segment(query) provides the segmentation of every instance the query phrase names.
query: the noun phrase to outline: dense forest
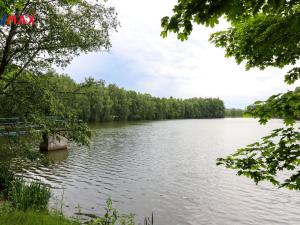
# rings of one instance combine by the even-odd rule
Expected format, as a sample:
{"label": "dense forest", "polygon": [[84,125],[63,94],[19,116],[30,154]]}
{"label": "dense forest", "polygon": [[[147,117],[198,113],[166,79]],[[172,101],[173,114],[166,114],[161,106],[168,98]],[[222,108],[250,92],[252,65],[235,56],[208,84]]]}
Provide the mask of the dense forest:
{"label": "dense forest", "polygon": [[225,117],[234,118],[239,118],[243,117],[244,111],[243,109],[229,108],[228,107],[225,111]]}
{"label": "dense forest", "polygon": [[53,72],[49,72],[41,77],[36,77],[29,74],[14,82],[7,91],[5,95],[0,95],[0,102],[3,103],[0,112],[0,117],[17,117],[21,118],[29,114],[42,114],[50,116],[56,116],[54,112],[70,112],[79,119],[88,122],[115,121],[138,120],[154,120],[173,119],[196,118],[223,118],[225,115],[225,109],[223,101],[217,98],[193,98],[189,99],[163,98],[154,97],[149,94],[144,94],[133,91],[128,91],[113,84],[107,84],[102,80],[96,80],[92,78],[87,78],[83,83],[77,83],[66,75],[59,75]]}

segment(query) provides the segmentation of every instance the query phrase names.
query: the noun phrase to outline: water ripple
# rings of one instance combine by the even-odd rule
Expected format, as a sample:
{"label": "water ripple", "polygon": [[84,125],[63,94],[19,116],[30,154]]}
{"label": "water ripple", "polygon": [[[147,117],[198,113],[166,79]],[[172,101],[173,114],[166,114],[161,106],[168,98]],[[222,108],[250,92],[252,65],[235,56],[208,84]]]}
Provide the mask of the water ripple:
{"label": "water ripple", "polygon": [[27,176],[36,176],[55,187],[53,201],[64,193],[65,213],[72,215],[78,203],[84,213],[102,214],[106,198],[111,196],[117,208],[124,212],[135,212],[140,219],[144,216],[150,216],[153,210],[157,225],[197,225],[201,224],[210,225],[242,225],[265,224],[280,225],[284,224],[295,225],[300,224],[300,192],[277,189],[268,184],[264,183],[257,186],[246,178],[236,176],[234,172],[215,165],[215,159],[233,152],[237,148],[257,140],[273,128],[280,126],[280,120],[273,120],[268,126],[262,127],[258,125],[256,121],[249,119],[221,119],[219,120],[184,120],[118,124],[102,124],[95,127],[96,131],[92,144],[89,148],[85,147],[72,146],[68,152],[55,152],[48,156],[54,157],[55,164],[48,167],[30,168],[27,172]]}

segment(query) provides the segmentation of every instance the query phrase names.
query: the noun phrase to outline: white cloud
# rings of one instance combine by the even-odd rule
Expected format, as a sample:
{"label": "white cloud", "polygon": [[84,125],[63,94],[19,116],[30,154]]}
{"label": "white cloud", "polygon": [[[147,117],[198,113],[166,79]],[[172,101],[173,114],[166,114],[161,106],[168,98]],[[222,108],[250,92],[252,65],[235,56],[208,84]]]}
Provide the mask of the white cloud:
{"label": "white cloud", "polygon": [[[172,96],[185,98],[198,96],[201,97],[219,97],[224,100],[226,105],[230,107],[243,107],[258,99],[263,99],[275,93],[285,91],[289,88],[283,82],[283,77],[285,70],[273,69],[269,69],[262,71],[255,69],[249,71],[245,71],[244,67],[235,63],[234,59],[224,58],[224,49],[218,49],[208,41],[209,36],[213,31],[227,27],[225,22],[216,28],[212,29],[199,26],[194,27],[194,31],[189,40],[185,42],[181,42],[176,39],[174,34],[165,39],[160,38],[160,20],[163,16],[171,14],[171,10],[176,1],[164,0],[154,0],[150,1],[130,0],[125,1],[115,0],[110,0],[109,4],[115,6],[118,13],[121,24],[118,33],[113,34],[112,41],[113,47],[109,56],[98,53],[80,57],[65,70],[79,80],[86,74],[87,64],[91,68],[88,72],[93,73],[93,68],[106,68],[108,64],[114,64],[109,60],[122,59],[128,63],[125,67],[126,74],[122,74],[122,80],[115,82],[119,85],[127,87],[133,87],[138,91],[147,92],[153,95],[164,96]],[[126,84],[126,79],[130,79],[131,85]]]}

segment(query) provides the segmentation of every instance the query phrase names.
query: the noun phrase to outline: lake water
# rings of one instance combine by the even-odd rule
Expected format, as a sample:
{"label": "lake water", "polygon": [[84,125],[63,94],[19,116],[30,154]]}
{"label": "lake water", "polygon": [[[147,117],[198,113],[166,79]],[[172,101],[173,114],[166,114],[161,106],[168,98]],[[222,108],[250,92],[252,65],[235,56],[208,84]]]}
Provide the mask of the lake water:
{"label": "lake water", "polygon": [[253,225],[300,224],[300,192],[275,188],[267,183],[263,183],[257,186],[251,181],[243,177],[236,176],[234,171],[216,165],[216,158],[233,153],[235,149],[256,141],[270,130],[281,126],[281,120],[273,120],[266,126],[260,126],[254,119],[222,119],[208,120],[183,120],[123,123],[106,123],[92,126],[95,132],[91,147],[84,147],[72,146],[68,151],[54,152],[49,155],[56,162],[48,167],[32,168],[28,169],[27,174],[32,175],[37,175],[44,181],[52,185],[54,196],[51,203],[58,202],[63,193],[65,214],[71,215],[76,211],[75,207],[79,204],[81,208],[81,212],[102,215],[104,211],[105,200],[109,197],[113,199],[115,207],[125,213],[134,212],[138,221],[142,221],[143,216],[150,216],[153,211],[156,225],[228,225]]}

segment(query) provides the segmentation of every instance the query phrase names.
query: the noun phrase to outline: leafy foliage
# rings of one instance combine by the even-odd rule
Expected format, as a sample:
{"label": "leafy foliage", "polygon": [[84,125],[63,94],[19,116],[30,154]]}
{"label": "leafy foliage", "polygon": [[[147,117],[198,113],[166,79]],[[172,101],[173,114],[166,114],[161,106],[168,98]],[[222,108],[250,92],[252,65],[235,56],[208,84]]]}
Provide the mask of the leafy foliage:
{"label": "leafy foliage", "polygon": [[[252,18],[260,14],[264,14],[268,16],[278,15],[284,17],[293,14],[298,7],[298,0],[288,1],[259,1],[243,0],[245,1],[235,0],[230,1],[224,0],[209,1],[207,0],[178,0],[178,3],[174,6],[173,11],[174,14],[170,17],[167,16],[162,19],[162,29],[163,27],[162,35],[163,37],[167,36],[168,32],[172,32],[177,33],[179,39],[186,40],[193,30],[193,23],[212,27],[219,23],[220,18],[224,17],[226,19],[231,22],[233,26]],[[294,21],[293,25],[296,26],[298,22]]]}
{"label": "leafy foliage", "polygon": [[[274,130],[270,135],[263,137],[261,143],[254,143],[244,148],[239,149],[236,153],[224,159],[218,159],[218,165],[223,164],[228,168],[236,169],[238,175],[244,175],[253,179],[257,184],[259,181],[266,180],[271,182],[271,183],[280,187],[286,187],[290,189],[299,189],[300,181],[300,170],[296,171],[293,173],[286,171],[293,171],[298,169],[300,165],[300,151],[299,153],[300,146],[299,142],[300,138],[300,132],[295,130],[292,126],[287,128],[282,128]],[[281,172],[280,176],[277,175]],[[288,178],[282,179],[288,176]]]}
{"label": "leafy foliage", "polygon": [[[38,78],[30,76],[21,78],[9,88],[7,93],[0,98],[1,105],[0,112],[0,117],[18,117],[28,122],[40,124],[41,129],[49,129],[49,132],[54,131],[55,127],[63,127],[67,130],[80,130],[82,125],[77,121],[95,122],[117,120],[117,121],[136,120],[152,120],[169,119],[192,118],[220,118],[224,117],[224,105],[222,100],[215,98],[195,98],[189,99],[161,98],[153,97],[148,94],[144,94],[133,91],[127,91],[112,84],[106,85],[103,80],[96,81],[92,78],[88,78],[83,82],[79,84],[75,83],[70,77],[49,72],[42,77]],[[47,116],[44,121],[42,116]],[[65,124],[65,119],[69,122]],[[63,117],[64,120],[58,119]]]}
{"label": "leafy foliage", "polygon": [[296,120],[300,118],[300,88],[297,88],[293,91],[289,91],[283,94],[279,94],[271,96],[270,98],[265,101],[257,101],[252,105],[247,107],[246,115],[258,118],[260,123],[265,124],[272,118],[283,118],[286,125],[291,125],[295,124]]}
{"label": "leafy foliage", "polygon": [[300,69],[299,67],[295,67],[297,68],[294,68],[287,73],[285,77],[285,82],[288,84],[293,84],[296,80],[300,79]]}
{"label": "leafy foliage", "polygon": [[28,73],[27,73],[21,77],[20,77],[7,88],[6,91],[0,94],[0,117],[10,118],[15,117],[19,118],[20,122],[9,127],[7,126],[0,132],[22,132],[27,134],[25,135],[17,135],[7,140],[2,140],[2,144],[0,146],[0,155],[3,155],[3,158],[7,160],[17,157],[26,158],[40,162],[45,160],[44,155],[39,154],[34,147],[42,140],[42,135],[56,133],[80,144],[88,144],[91,136],[91,131],[85,123],[80,122],[78,115],[63,104],[64,103],[55,92],[49,82],[45,77],[35,77]]}
{"label": "leafy foliage", "polygon": [[[161,24],[163,29],[161,36],[166,37],[170,31],[176,33],[179,40],[187,40],[193,29],[193,23],[214,27],[224,17],[231,25],[227,30],[220,31],[211,35],[210,41],[218,47],[226,48],[226,57],[234,57],[238,64],[245,62],[246,70],[255,67],[262,69],[271,66],[281,68],[288,65],[293,65],[297,63],[300,57],[299,43],[300,39],[300,6],[299,1],[253,1],[247,0],[243,1],[235,0],[231,1],[221,0],[214,1],[200,0],[179,0],[173,10],[174,14],[172,17],[164,17]],[[238,175],[245,175],[251,178],[257,183],[262,180],[267,180],[280,187],[300,190],[299,164],[300,152],[300,130],[295,127],[296,122],[300,117],[300,96],[299,87],[292,91],[275,95],[264,101],[259,101],[248,107],[246,111],[247,116],[258,118],[260,123],[264,124],[274,117],[283,119],[286,127],[275,130],[268,136],[263,138],[261,143],[257,142],[239,150],[234,154],[225,158],[218,158],[218,165],[223,164],[227,167],[238,170]],[[285,83],[292,84],[300,78],[299,67],[294,67],[285,75]],[[283,182],[277,172],[286,170],[291,172],[284,173],[287,177]]]}
{"label": "leafy foliage", "polygon": [[220,99],[208,98],[194,98],[185,100],[172,98],[157,98],[147,94],[143,94],[132,91],[127,91],[112,84],[107,85],[101,80],[97,81],[89,77],[83,82],[79,84],[75,82],[69,77],[65,75],[59,75],[53,72],[49,72],[39,78],[28,73],[20,77],[8,87],[4,93],[0,94],[0,117],[7,118],[14,117],[19,118],[20,122],[10,127],[5,126],[5,132],[22,130],[29,135],[16,136],[7,140],[3,140],[0,146],[0,155],[7,159],[16,157],[23,158],[25,157],[38,162],[45,162],[45,158],[41,154],[37,154],[36,146],[42,139],[42,135],[46,133],[50,135],[54,133],[67,138],[71,141],[81,144],[88,144],[92,133],[85,122],[141,120],[181,119],[186,118],[224,118],[224,103]]}
{"label": "leafy foliage", "polygon": [[[63,67],[69,64],[73,58],[81,53],[85,53],[93,51],[106,51],[110,49],[110,32],[115,31],[119,24],[114,8],[106,6],[98,1],[74,0],[53,0],[49,1],[31,0],[5,0],[0,2],[0,15],[15,15],[17,22],[22,14],[35,16],[34,24],[26,25],[6,24],[0,27],[0,113],[2,117],[18,116],[23,124],[22,129],[26,128],[27,137],[18,137],[0,146],[0,150],[9,150],[6,155],[21,154],[33,159],[33,153],[30,149],[35,141],[40,139],[41,133],[58,133],[79,144],[88,144],[91,133],[86,124],[79,123],[77,114],[73,111],[69,111],[48,84],[48,80],[40,77],[53,66]],[[49,116],[61,119],[52,120]],[[35,129],[43,131],[36,134]]]}
{"label": "leafy foliage", "polygon": [[[280,187],[286,187],[290,189],[300,189],[300,128],[295,127],[296,120],[299,120],[300,116],[300,89],[296,87],[296,90],[285,93],[272,96],[265,101],[259,101],[248,107],[245,115],[258,118],[261,124],[265,124],[272,118],[282,118],[287,128],[276,129],[269,135],[262,138],[262,142],[257,142],[249,145],[245,148],[240,149],[232,155],[225,158],[221,158],[217,159],[218,165],[223,164],[228,168],[237,169],[238,171],[238,175],[244,175],[251,178],[257,183],[262,180],[267,180]],[[282,179],[282,177],[285,177],[289,176],[288,178]],[[295,171],[294,173],[289,171]]]}
{"label": "leafy foliage", "polygon": [[[2,27],[0,34],[0,41],[2,45],[0,49],[0,79],[8,81],[8,85],[26,70],[37,75],[42,71],[48,70],[54,64],[57,66],[66,66],[76,56],[83,52],[108,50],[111,46],[109,38],[111,30],[116,30],[118,23],[114,9],[98,2],[93,3],[83,0],[58,0],[50,1],[28,0],[17,0],[13,1],[3,1],[0,6],[1,11],[9,11],[17,15],[17,21],[21,14],[35,15],[35,25],[25,26],[12,25]],[[12,79],[7,78],[7,71],[14,67]]]}
{"label": "leafy foliage", "polygon": [[69,111],[79,116],[79,119],[89,122],[111,121],[112,120],[118,121],[135,120],[150,120],[173,119],[196,118],[223,118],[225,108],[222,100],[215,98],[207,98],[177,99],[172,97],[168,98],[159,98],[146,94],[138,93],[134,91],[128,91],[113,84],[106,85],[103,80],[96,81],[92,78],[87,78],[83,83],[77,84],[67,76],[62,76],[54,74],[50,74],[44,79],[48,80],[47,84],[54,84],[51,86],[60,92],[56,93],[61,102],[63,107]]}
{"label": "leafy foliage", "polygon": [[96,81],[92,78],[88,78],[83,82],[79,84],[75,82],[69,77],[65,75],[59,75],[53,72],[49,72],[42,76],[37,77],[27,73],[17,79],[2,94],[0,91],[0,118],[9,118],[14,117],[19,118],[20,122],[10,127],[6,126],[4,131],[0,128],[0,132],[10,132],[19,131],[26,132],[28,135],[17,135],[7,140],[2,140],[0,147],[0,158],[8,159],[19,158],[26,158],[43,163],[47,162],[44,155],[37,152],[37,145],[41,142],[43,133],[50,135],[55,133],[79,144],[89,144],[89,140],[92,134],[90,130],[85,122],[141,120],[181,119],[186,118],[224,118],[224,103],[220,99],[206,98],[194,98],[185,100],[172,98],[157,98],[147,94],[143,94],[132,91],[127,91],[112,84],[106,86],[103,80]]}

